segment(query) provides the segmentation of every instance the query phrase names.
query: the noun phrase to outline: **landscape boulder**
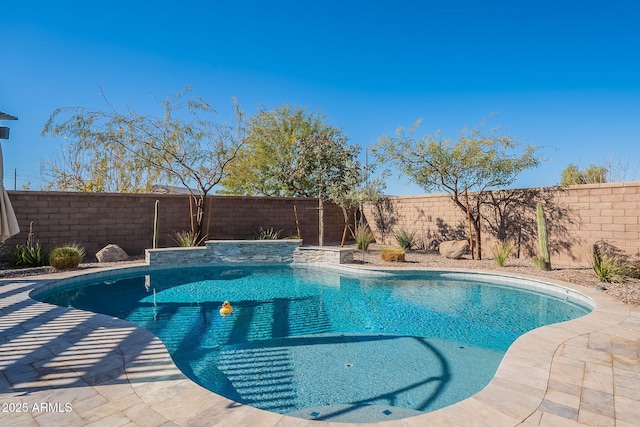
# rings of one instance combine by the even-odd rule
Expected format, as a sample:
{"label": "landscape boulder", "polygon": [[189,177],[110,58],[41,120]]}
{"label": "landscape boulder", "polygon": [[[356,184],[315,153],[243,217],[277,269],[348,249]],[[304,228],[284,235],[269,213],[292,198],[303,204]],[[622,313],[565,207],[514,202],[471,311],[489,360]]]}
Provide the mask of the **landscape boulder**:
{"label": "landscape boulder", "polygon": [[96,257],[99,262],[110,262],[125,261],[129,259],[128,254],[121,248],[115,244],[109,244],[96,253]]}
{"label": "landscape boulder", "polygon": [[455,241],[445,241],[439,244],[439,251],[441,255],[447,258],[454,259],[460,259],[463,255],[467,253],[469,249],[469,245],[468,241],[464,240],[459,240]]}

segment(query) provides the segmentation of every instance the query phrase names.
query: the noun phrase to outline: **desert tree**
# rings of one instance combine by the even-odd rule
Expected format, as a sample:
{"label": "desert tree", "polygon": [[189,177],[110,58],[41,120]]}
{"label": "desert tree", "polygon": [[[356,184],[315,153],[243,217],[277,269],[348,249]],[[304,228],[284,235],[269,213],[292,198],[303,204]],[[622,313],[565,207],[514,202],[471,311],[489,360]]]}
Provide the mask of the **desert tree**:
{"label": "desert tree", "polygon": [[609,173],[607,168],[603,166],[599,166],[592,164],[583,170],[581,170],[574,164],[570,164],[562,171],[560,185],[564,186],[580,184],[588,184],[603,183],[607,182],[607,176]]}
{"label": "desert tree", "polygon": [[52,187],[81,191],[124,191],[129,192],[148,191],[153,184],[179,184],[188,189],[191,209],[191,223],[192,233],[199,238],[207,237],[203,225],[207,196],[226,176],[230,162],[235,158],[244,141],[243,128],[243,114],[234,98],[234,115],[230,121],[220,122],[214,120],[216,112],[203,98],[190,96],[191,88],[186,89],[161,101],[162,114],[158,117],[139,114],[129,109],[123,112],[118,111],[102,93],[106,108],[102,110],[79,107],[56,109],[51,115],[42,132],[43,136],[63,137],[68,142],[62,163],[50,164],[48,169],[53,179]]}
{"label": "desert tree", "polygon": [[[361,185],[364,171],[357,159],[360,148],[356,145],[350,145],[346,136],[336,128],[319,133],[314,133],[299,141],[297,145],[298,156],[298,164],[291,177],[295,182],[301,182],[305,179],[310,180],[310,195],[318,198],[319,228],[319,246],[324,245],[324,203],[329,200],[343,207],[343,213],[346,213],[348,196]],[[345,216],[345,225],[348,220]]]}
{"label": "desert tree", "polygon": [[[484,130],[483,123],[473,128],[465,128],[460,131],[456,140],[441,137],[439,132],[421,137],[416,136],[415,131],[420,124],[419,120],[407,131],[401,128],[396,131],[395,136],[383,136],[374,147],[373,151],[379,161],[394,167],[428,192],[441,191],[448,193],[452,201],[464,214],[468,221],[472,252],[478,259],[482,259],[481,232],[481,207],[486,201],[486,194],[493,189],[498,189],[510,186],[523,171],[538,166],[541,161],[537,147],[522,145],[515,137],[503,134],[499,128]],[[477,244],[473,247],[473,233]]]}
{"label": "desert tree", "polygon": [[239,152],[222,184],[222,193],[229,194],[289,197],[313,197],[318,199],[319,233],[319,245],[323,244],[324,202],[331,200],[346,208],[346,195],[358,186],[363,175],[362,165],[356,160],[361,149],[356,145],[350,145],[347,137],[339,128],[328,123],[323,115],[315,112],[307,112],[305,108],[282,105],[270,110],[262,109],[254,116],[247,120],[247,134],[246,143]]}
{"label": "desert tree", "polygon": [[[329,162],[326,168],[327,173],[335,174],[336,161],[329,156],[335,154],[343,159],[348,147],[348,140],[337,127],[327,123],[324,116],[316,112],[308,112],[305,108],[282,105],[270,110],[263,108],[247,120],[246,143],[239,151],[237,157],[229,168],[229,173],[221,183],[222,188],[220,192],[225,194],[291,197],[316,197],[318,193],[317,173],[319,169],[317,165],[319,155]],[[329,149],[329,153],[318,153],[316,147],[325,147]]]}

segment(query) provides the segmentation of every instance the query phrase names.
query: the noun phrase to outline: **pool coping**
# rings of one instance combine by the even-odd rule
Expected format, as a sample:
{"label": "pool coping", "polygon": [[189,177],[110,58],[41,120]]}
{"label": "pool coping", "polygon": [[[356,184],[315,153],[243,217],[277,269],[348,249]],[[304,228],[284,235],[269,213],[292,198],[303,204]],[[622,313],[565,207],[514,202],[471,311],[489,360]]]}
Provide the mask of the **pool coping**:
{"label": "pool coping", "polygon": [[[123,270],[140,270],[151,268],[144,264],[14,279],[2,279],[0,307],[2,338],[0,342],[0,401],[9,411],[0,412],[0,420],[28,425],[145,425],[308,426],[350,426],[355,424],[305,420],[241,405],[207,390],[187,379],[177,368],[160,340],[145,329],[112,317],[38,302],[28,297],[31,291],[61,280],[93,274],[103,277],[122,274]],[[536,329],[522,336],[510,347],[491,382],[478,393],[456,404],[431,412],[399,420],[356,424],[362,426],[396,427],[458,425],[491,426],[542,425],[603,425],[632,426],[640,419],[640,307],[624,304],[597,290],[565,282],[520,274],[504,274],[482,270],[423,268],[415,267],[415,271],[441,271],[519,278],[566,288],[590,298],[596,304],[592,312],[580,318]],[[332,266],[328,268],[362,274],[406,269],[382,268],[354,265]]]}

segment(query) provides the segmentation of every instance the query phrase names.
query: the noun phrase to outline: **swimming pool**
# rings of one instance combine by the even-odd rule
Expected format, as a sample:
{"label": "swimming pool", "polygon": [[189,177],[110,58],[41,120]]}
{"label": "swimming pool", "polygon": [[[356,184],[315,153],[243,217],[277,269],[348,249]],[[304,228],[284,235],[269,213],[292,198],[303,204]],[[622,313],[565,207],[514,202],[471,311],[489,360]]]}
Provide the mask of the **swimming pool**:
{"label": "swimming pool", "polygon": [[[34,295],[39,300],[120,317],[147,328],[164,342],[177,366],[191,379],[215,392],[242,403],[272,411],[305,418],[352,422],[370,422],[400,418],[450,405],[476,393],[490,381],[510,344],[519,336],[533,328],[582,316],[591,310],[588,306],[559,292],[554,295],[539,293],[534,286],[521,290],[499,283],[491,276],[418,271],[370,274],[363,276],[334,271],[283,267],[227,268],[216,267],[151,271],[146,274],[117,277],[101,282],[80,282]],[[219,316],[218,310],[223,300],[230,300],[235,310],[229,317]]]}

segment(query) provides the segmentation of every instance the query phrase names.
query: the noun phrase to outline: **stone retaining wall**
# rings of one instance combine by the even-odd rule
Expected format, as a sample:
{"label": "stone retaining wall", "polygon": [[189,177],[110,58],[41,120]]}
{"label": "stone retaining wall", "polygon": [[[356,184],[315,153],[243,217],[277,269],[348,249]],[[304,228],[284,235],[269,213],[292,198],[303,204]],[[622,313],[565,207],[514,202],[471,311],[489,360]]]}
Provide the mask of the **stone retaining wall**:
{"label": "stone retaining wall", "polygon": [[151,249],[145,250],[146,262],[152,267],[163,266],[169,268],[180,266],[227,265],[241,264],[246,265],[289,264],[308,265],[319,264],[323,265],[330,264],[339,265],[353,262],[353,250],[333,247],[303,247],[301,240],[286,239],[288,240],[219,241],[207,241],[204,247],[190,247]]}
{"label": "stone retaining wall", "polygon": [[341,264],[352,263],[354,259],[352,249],[321,247],[299,247],[294,253],[293,262],[297,264]]}
{"label": "stone retaining wall", "polygon": [[251,240],[207,241],[204,247],[194,247],[149,249],[145,251],[146,262],[153,267],[161,266],[169,268],[186,266],[219,265],[232,265],[236,264],[249,265],[284,264],[293,263],[295,250],[302,244],[302,240],[292,239],[285,240]]}

